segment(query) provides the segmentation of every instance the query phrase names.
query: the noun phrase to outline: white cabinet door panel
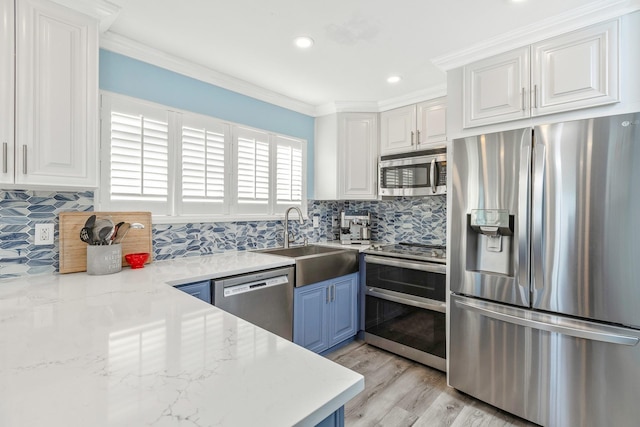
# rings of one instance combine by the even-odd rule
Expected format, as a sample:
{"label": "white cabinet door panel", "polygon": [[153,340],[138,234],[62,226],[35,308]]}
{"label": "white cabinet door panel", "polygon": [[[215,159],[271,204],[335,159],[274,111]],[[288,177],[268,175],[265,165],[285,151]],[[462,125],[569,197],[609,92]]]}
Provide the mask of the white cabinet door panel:
{"label": "white cabinet door panel", "polygon": [[533,45],[532,75],[533,95],[534,94],[532,115],[540,115],[617,102],[619,98],[618,81],[618,21],[616,20],[577,31]]}
{"label": "white cabinet door panel", "polygon": [[13,0],[0,0],[0,183],[13,183],[14,150],[14,30],[14,4]]}
{"label": "white cabinet door panel", "polygon": [[414,149],[414,140],[415,136],[414,131],[416,128],[416,108],[414,104],[409,106],[395,109],[383,112],[380,115],[381,124],[380,135],[381,140],[380,153],[382,155],[392,154],[404,152]]}
{"label": "white cabinet door panel", "polygon": [[343,113],[340,119],[340,141],[339,145],[343,154],[339,156],[340,184],[340,190],[339,199],[370,199],[375,198],[377,191],[376,187],[377,131],[377,123],[375,115],[367,113]]}
{"label": "white cabinet door panel", "polygon": [[16,145],[17,149],[16,162],[17,167],[16,182],[33,185],[97,186],[97,24],[88,17],[50,2],[37,0],[25,0],[19,2],[17,14],[19,26],[17,40]]}
{"label": "white cabinet door panel", "polygon": [[526,100],[526,93],[529,86],[529,47],[518,49],[468,65],[464,67],[464,124],[465,128],[527,117],[530,113]]}
{"label": "white cabinet door panel", "polygon": [[423,102],[417,105],[417,139],[418,149],[423,149],[428,148],[432,145],[446,141],[447,136],[446,129],[446,98],[439,98],[435,100]]}

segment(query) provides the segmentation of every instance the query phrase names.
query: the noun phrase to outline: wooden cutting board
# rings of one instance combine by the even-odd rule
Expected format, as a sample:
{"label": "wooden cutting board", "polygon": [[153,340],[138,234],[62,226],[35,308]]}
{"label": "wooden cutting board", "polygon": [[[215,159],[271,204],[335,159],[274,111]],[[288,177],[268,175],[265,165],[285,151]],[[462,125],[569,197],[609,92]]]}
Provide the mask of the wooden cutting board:
{"label": "wooden cutting board", "polygon": [[115,224],[122,221],[130,223],[140,223],[144,225],[144,229],[130,229],[122,244],[122,267],[129,265],[124,258],[125,254],[133,253],[146,252],[150,254],[147,264],[153,260],[151,212],[60,212],[59,217],[60,273],[66,273],[86,271],[86,252],[87,244],[80,240],[80,232],[88,218],[93,214],[98,218],[110,218]]}

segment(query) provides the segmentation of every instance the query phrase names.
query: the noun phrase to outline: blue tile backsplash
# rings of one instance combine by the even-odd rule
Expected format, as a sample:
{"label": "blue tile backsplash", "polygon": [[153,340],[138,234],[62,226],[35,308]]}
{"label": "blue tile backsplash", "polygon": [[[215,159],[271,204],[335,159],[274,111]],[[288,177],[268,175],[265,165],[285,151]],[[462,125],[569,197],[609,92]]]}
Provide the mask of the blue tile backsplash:
{"label": "blue tile backsplash", "polygon": [[[94,192],[59,192],[25,191],[14,191],[0,191],[0,278],[5,278],[52,273],[57,272],[59,265],[58,228],[58,213],[65,211],[93,211]],[[34,246],[35,223],[55,223],[54,245]]]}
{"label": "blue tile backsplash", "polygon": [[[58,231],[58,213],[65,211],[93,211],[93,192],[49,192],[17,191],[0,191],[0,279],[42,274],[51,274],[58,271],[59,263]],[[378,201],[308,201],[308,218],[302,226],[295,220],[289,221],[290,231],[294,234],[294,243],[302,243],[306,237],[309,243],[334,240],[333,217],[339,217],[340,211],[346,209],[369,210],[372,215],[372,240],[386,243],[409,242],[444,245],[446,241],[446,195],[421,198],[400,198]],[[283,246],[283,221],[273,220],[269,221],[250,221],[174,224],[154,224],[153,229],[154,260],[161,260],[191,256],[198,256],[234,250],[245,250]],[[55,223],[55,245],[33,246],[35,223]],[[319,216],[319,228],[312,228],[312,216]]]}

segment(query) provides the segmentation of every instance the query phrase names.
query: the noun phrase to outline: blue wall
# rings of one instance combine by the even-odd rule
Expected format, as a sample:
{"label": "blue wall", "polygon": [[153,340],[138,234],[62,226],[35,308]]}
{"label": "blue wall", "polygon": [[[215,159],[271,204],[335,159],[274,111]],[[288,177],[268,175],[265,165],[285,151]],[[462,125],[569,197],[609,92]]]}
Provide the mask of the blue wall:
{"label": "blue wall", "polygon": [[101,49],[100,54],[99,84],[100,89],[134,97],[185,110],[207,115],[253,127],[304,139],[308,141],[307,184],[307,198],[313,198],[314,192],[313,184],[314,170],[314,118],[234,92],[152,65],[118,54]]}

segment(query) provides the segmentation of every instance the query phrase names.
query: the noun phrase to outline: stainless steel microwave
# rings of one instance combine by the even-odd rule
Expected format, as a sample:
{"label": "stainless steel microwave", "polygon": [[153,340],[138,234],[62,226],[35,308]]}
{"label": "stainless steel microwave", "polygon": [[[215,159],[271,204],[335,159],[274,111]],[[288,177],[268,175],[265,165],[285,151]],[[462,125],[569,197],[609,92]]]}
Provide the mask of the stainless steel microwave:
{"label": "stainless steel microwave", "polygon": [[446,194],[446,179],[447,173],[446,148],[421,151],[408,154],[381,156],[378,169],[379,183],[379,196],[425,196]]}

